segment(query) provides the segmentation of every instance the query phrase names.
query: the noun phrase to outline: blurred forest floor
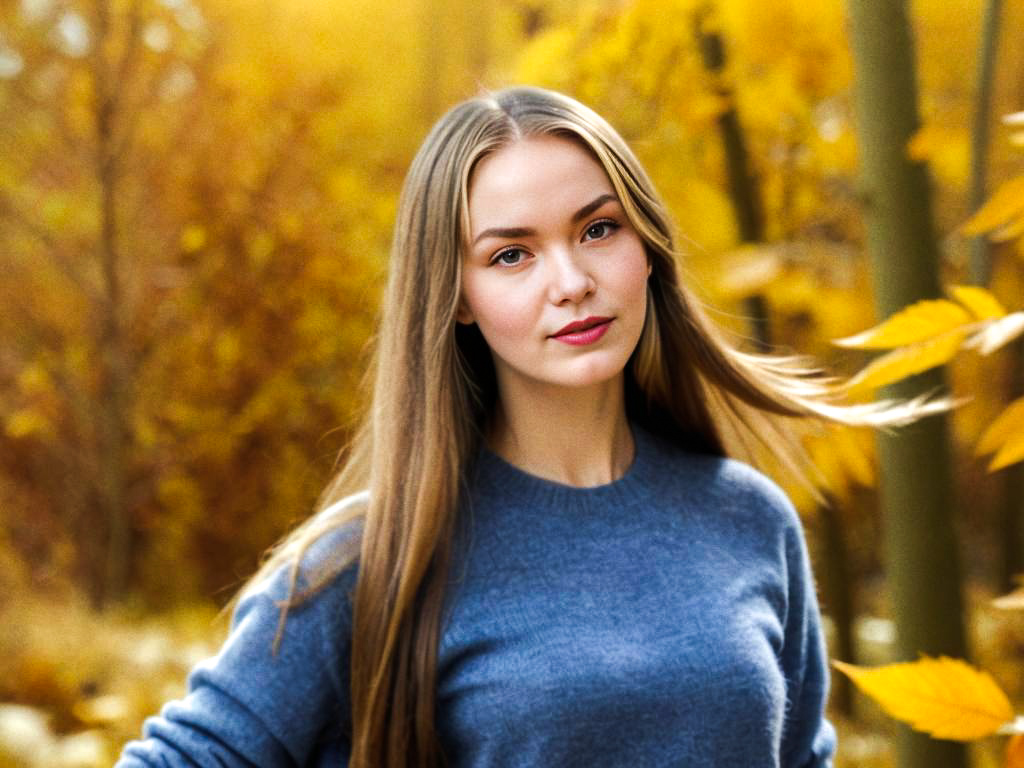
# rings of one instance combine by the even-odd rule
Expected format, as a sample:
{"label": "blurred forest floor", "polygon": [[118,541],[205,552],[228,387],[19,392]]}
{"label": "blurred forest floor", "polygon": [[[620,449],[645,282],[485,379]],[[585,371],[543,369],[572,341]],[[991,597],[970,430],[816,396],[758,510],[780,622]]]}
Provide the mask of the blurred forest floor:
{"label": "blurred forest floor", "polygon": [[[195,664],[213,654],[227,633],[227,617],[212,604],[197,604],[162,615],[150,615],[123,607],[96,612],[81,600],[56,601],[15,592],[15,598],[0,609],[0,768],[99,768],[112,765],[125,741],[139,737],[144,718],[158,712],[163,704],[184,695],[186,674]],[[998,611],[988,605],[993,595],[976,589],[970,592],[972,644],[977,665],[989,670],[1014,701],[1021,701],[1024,688],[1024,617],[1018,612]],[[896,724],[867,699],[856,696],[856,722],[829,712],[840,736],[836,768],[888,768],[895,765],[891,741]],[[857,620],[858,656],[865,665],[890,661],[893,625],[885,617],[864,615]],[[971,746],[974,768],[995,768],[1002,765],[1003,740],[994,739]],[[885,598],[878,593],[869,603],[880,606]],[[826,634],[833,627],[825,615]]]}

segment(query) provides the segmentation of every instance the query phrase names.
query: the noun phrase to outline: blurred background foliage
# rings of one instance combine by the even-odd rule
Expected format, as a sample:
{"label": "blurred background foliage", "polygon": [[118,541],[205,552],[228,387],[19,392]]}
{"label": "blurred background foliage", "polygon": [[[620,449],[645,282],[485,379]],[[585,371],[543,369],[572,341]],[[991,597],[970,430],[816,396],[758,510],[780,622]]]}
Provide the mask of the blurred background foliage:
{"label": "blurred background foliage", "polygon": [[[484,88],[526,82],[565,90],[606,115],[634,147],[674,212],[686,254],[685,272],[719,322],[736,334],[813,355],[849,375],[867,359],[828,343],[873,325],[857,170],[847,14],[840,0],[493,0],[293,0],[286,2],[212,0],[6,0],[0,3],[0,585],[0,720],[0,764],[104,764],[162,701],[180,693],[184,672],[224,634],[212,619],[274,540],[311,511],[364,401],[361,383],[385,272],[393,213],[405,169],[428,128],[451,104]],[[919,0],[912,4],[923,126],[906,150],[932,169],[945,283],[965,281],[969,243],[957,230],[969,216],[970,132],[982,0]],[[966,502],[958,523],[972,594],[991,595],[1005,586],[996,564],[1000,532],[990,511],[1001,490],[969,448],[1007,401],[1016,367],[1010,356],[964,356],[952,366],[953,387],[974,399],[954,417],[958,491]],[[880,582],[872,436],[848,431],[812,443],[845,531],[862,654],[885,654],[887,609]],[[991,114],[1017,112],[1024,101],[1024,4],[1009,1],[1004,7]],[[1015,697],[1024,628],[972,612],[976,651]],[[1011,310],[1024,307],[1024,259],[1016,242],[995,249],[989,288]],[[839,714],[847,765],[890,764],[877,724]],[[1022,164],[1007,129],[992,121],[988,177],[994,181],[1018,175]],[[737,203],[725,125],[730,119],[746,153],[752,204],[745,213]],[[806,517],[813,548],[827,533],[805,488],[787,487]],[[765,311],[758,334],[745,321],[754,305]]]}

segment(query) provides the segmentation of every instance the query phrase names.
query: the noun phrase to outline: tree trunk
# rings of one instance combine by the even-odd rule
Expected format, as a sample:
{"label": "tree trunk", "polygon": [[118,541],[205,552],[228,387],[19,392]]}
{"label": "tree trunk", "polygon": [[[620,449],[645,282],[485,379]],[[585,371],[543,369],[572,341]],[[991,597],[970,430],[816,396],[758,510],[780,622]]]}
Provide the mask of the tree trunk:
{"label": "tree trunk", "polygon": [[[820,559],[823,602],[834,623],[836,634],[832,653],[834,657],[847,662],[855,662],[855,651],[853,625],[854,612],[848,548],[840,512],[833,498],[829,497],[826,504],[819,507],[818,514],[821,526],[820,541],[826,556]],[[846,717],[853,717],[853,699],[851,682],[845,675],[833,675],[832,680],[832,706]]]}
{"label": "tree trunk", "polygon": [[100,239],[98,246],[103,282],[103,294],[99,308],[101,389],[97,405],[99,465],[98,489],[101,508],[106,521],[105,542],[106,559],[102,585],[93,592],[95,601],[101,604],[120,597],[126,589],[130,562],[130,529],[125,497],[126,477],[126,449],[128,437],[130,398],[127,346],[123,325],[124,301],[120,278],[120,259],[116,213],[119,175],[119,153],[115,145],[114,124],[117,106],[117,87],[108,51],[108,39],[112,33],[111,9],[105,1],[97,4],[93,73],[96,91],[96,174],[100,193]]}
{"label": "tree trunk", "polygon": [[[938,251],[933,225],[928,174],[923,164],[910,161],[905,147],[919,127],[913,46],[905,2],[898,0],[849,0],[855,72],[855,94],[868,249],[871,257],[877,313],[884,318],[914,301],[939,296]],[[916,659],[920,653],[966,656],[966,648],[956,540],[953,525],[952,485],[947,418],[935,415],[900,431],[899,435],[879,435],[880,484],[887,571],[898,638],[897,651],[903,659]],[[961,768],[967,764],[964,745],[930,739],[901,726],[898,748],[902,768]],[[884,396],[904,398],[923,391],[944,390],[944,376],[940,368],[888,388]]]}
{"label": "tree trunk", "polygon": [[[750,167],[749,155],[731,88],[722,79],[726,61],[724,41],[718,32],[707,28],[707,18],[712,13],[709,5],[699,9],[694,18],[694,28],[705,69],[713,79],[718,93],[729,105],[717,118],[725,160],[729,193],[741,243],[759,243],[765,240],[763,209],[758,181]],[[752,337],[761,351],[768,351],[772,345],[767,304],[764,295],[754,295],[743,299],[743,310],[748,319]]]}
{"label": "tree trunk", "polygon": [[[972,131],[969,209],[972,213],[980,208],[986,196],[987,156],[988,152],[992,86],[998,43],[999,24],[1003,0],[989,0],[986,4],[979,53],[975,104]],[[983,234],[971,239],[969,269],[971,283],[982,286],[987,285],[991,272],[990,254],[987,239]]]}

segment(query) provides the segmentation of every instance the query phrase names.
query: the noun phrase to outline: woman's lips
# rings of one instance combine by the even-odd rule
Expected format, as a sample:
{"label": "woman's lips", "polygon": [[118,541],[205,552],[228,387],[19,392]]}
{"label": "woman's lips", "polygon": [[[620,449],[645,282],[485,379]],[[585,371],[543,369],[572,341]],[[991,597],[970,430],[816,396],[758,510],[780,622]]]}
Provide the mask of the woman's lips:
{"label": "woman's lips", "polygon": [[607,332],[614,318],[608,318],[594,317],[567,325],[560,331],[551,337],[557,340],[572,345],[586,345],[596,342]]}

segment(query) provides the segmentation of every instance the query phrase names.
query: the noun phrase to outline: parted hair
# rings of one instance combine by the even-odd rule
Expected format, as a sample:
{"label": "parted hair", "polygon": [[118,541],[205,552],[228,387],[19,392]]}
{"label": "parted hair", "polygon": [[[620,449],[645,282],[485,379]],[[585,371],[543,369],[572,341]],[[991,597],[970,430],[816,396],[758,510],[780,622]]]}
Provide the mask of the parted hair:
{"label": "parted hair", "polygon": [[483,157],[525,137],[554,135],[571,139],[587,149],[605,171],[628,218],[644,242],[652,269],[648,282],[646,323],[624,373],[627,414],[631,420],[691,451],[736,457],[758,465],[769,452],[800,477],[809,473],[794,427],[796,420],[881,427],[903,424],[943,406],[921,400],[898,403],[843,404],[835,381],[803,358],[752,353],[737,348],[709,321],[696,297],[680,280],[681,255],[676,249],[669,214],[640,163],[620,135],[597,113],[566,95],[534,87],[512,87],[465,101],[452,108],[432,128],[415,157],[405,179],[394,227],[389,273],[369,375],[374,385],[361,424],[309,519],[273,548],[249,587],[280,567],[291,567],[293,593],[304,554],[323,535],[347,526],[354,532],[292,604],[310,596],[346,567],[354,566],[357,575],[351,598],[351,755],[351,768],[434,767],[446,762],[434,725],[438,646],[449,562],[464,476],[479,449],[498,396],[491,352],[476,326],[457,324],[462,262],[468,239],[468,192],[474,167]]}

